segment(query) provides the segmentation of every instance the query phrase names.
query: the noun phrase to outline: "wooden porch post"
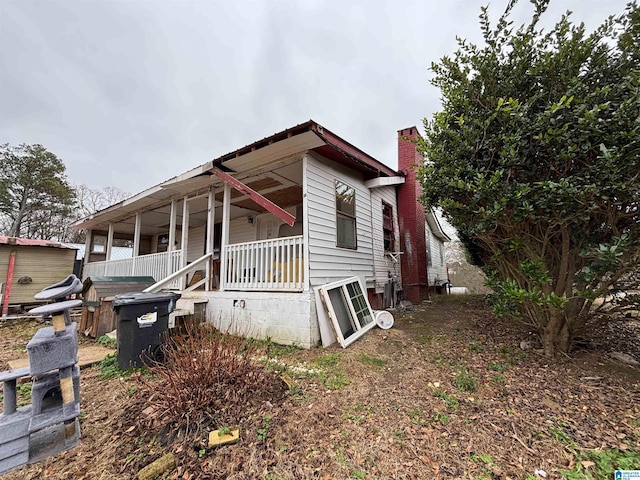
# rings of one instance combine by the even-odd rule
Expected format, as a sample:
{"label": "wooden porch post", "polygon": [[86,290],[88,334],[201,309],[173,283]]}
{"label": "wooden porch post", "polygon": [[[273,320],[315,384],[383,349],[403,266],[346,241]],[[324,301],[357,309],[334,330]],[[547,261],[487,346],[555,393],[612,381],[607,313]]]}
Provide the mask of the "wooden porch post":
{"label": "wooden porch post", "polygon": [[[185,267],[187,264],[188,237],[189,221],[189,210],[188,199],[186,195],[183,199],[182,229],[181,236],[182,260],[182,264],[181,268]],[[181,280],[181,289],[186,288],[187,284],[184,275]]]}
{"label": "wooden porch post", "polygon": [[[84,272],[84,268],[89,262],[90,253],[91,249],[92,237],[93,232],[90,228],[86,231],[85,244],[85,249],[83,261],[83,270]],[[84,278],[84,273],[83,276]]]}
{"label": "wooden porch post", "polygon": [[303,288],[305,292],[310,291],[310,281],[309,274],[310,270],[309,265],[309,235],[308,194],[307,196],[308,188],[308,155],[304,154],[302,159],[303,193],[303,252],[303,267],[304,283]]}
{"label": "wooden porch post", "polygon": [[[206,234],[207,242],[206,253],[212,253],[214,249],[215,202],[215,199],[213,186],[210,185],[208,195],[208,204]],[[205,291],[211,290],[212,286],[212,280],[214,273],[212,268],[213,258],[206,262],[206,275],[208,280],[205,284]]]}
{"label": "wooden porch post", "polygon": [[[177,203],[174,198],[171,202],[170,220],[168,246],[167,252],[171,252],[175,250],[175,246],[177,210]],[[171,256],[167,266],[167,276],[173,274]]]}
{"label": "wooden porch post", "polygon": [[230,205],[231,189],[230,185],[225,182],[224,185],[223,206],[222,219],[221,246],[220,259],[221,263],[220,274],[220,285],[219,290],[224,291],[226,285],[227,269],[227,254],[226,250],[229,240]]}
{"label": "wooden porch post", "polygon": [[131,275],[135,276],[136,259],[139,255],[140,242],[141,228],[141,214],[136,212],[135,221],[134,240],[133,249],[132,268]]}
{"label": "wooden porch post", "polygon": [[106,245],[106,254],[105,258],[107,262],[108,261],[111,260],[112,248],[113,241],[114,231],[113,223],[109,223],[108,235]]}

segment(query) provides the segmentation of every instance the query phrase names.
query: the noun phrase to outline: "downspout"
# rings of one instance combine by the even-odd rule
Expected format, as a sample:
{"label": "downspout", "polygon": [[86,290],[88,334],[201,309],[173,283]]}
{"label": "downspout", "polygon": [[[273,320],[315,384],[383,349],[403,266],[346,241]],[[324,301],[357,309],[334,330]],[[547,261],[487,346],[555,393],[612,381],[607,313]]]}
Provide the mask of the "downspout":
{"label": "downspout", "polygon": [[15,266],[16,250],[10,252],[9,263],[7,273],[6,285],[5,288],[2,305],[2,317],[6,316],[8,312],[9,302],[12,280],[13,275]]}

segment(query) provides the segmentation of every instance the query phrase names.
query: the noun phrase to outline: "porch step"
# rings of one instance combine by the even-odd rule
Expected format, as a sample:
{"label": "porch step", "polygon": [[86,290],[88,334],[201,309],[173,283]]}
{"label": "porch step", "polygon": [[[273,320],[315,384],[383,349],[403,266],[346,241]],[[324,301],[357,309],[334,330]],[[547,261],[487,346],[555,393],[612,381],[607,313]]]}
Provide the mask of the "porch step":
{"label": "porch step", "polygon": [[182,297],[177,300],[176,305],[176,310],[173,311],[181,310],[185,310],[189,312],[181,315],[187,315],[194,314],[195,310],[195,306],[199,304],[205,304],[209,302],[206,298],[194,297]]}
{"label": "porch step", "polygon": [[196,310],[196,305],[199,305],[208,303],[208,299],[204,298],[194,297],[182,297],[176,301],[176,308],[169,315],[168,322],[168,326],[170,329],[175,328],[176,322],[176,318],[181,317],[189,316],[194,314]]}

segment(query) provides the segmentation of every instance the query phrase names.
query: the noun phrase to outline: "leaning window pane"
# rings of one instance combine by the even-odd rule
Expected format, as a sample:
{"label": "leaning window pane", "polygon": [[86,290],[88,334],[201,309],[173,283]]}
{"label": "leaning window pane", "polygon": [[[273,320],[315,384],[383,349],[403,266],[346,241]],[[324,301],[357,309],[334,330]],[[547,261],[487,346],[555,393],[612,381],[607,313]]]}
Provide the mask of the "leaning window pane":
{"label": "leaning window pane", "polygon": [[368,324],[373,321],[370,311],[359,284],[354,282],[346,285],[352,304],[361,327]]}
{"label": "leaning window pane", "polygon": [[328,291],[328,294],[336,316],[342,336],[346,339],[354,333],[356,329],[351,317],[351,314],[347,305],[346,306],[346,301],[342,292],[342,288],[335,288]]}

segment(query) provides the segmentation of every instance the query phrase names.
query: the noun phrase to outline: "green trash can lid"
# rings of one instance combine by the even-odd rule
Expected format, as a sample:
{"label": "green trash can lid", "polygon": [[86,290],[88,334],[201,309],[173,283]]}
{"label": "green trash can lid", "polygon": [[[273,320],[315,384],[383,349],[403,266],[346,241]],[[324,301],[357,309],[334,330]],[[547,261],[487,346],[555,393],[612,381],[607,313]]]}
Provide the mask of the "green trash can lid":
{"label": "green trash can lid", "polygon": [[175,301],[181,297],[180,293],[168,292],[132,292],[115,295],[112,306],[117,307],[128,305],[151,303],[162,303]]}

